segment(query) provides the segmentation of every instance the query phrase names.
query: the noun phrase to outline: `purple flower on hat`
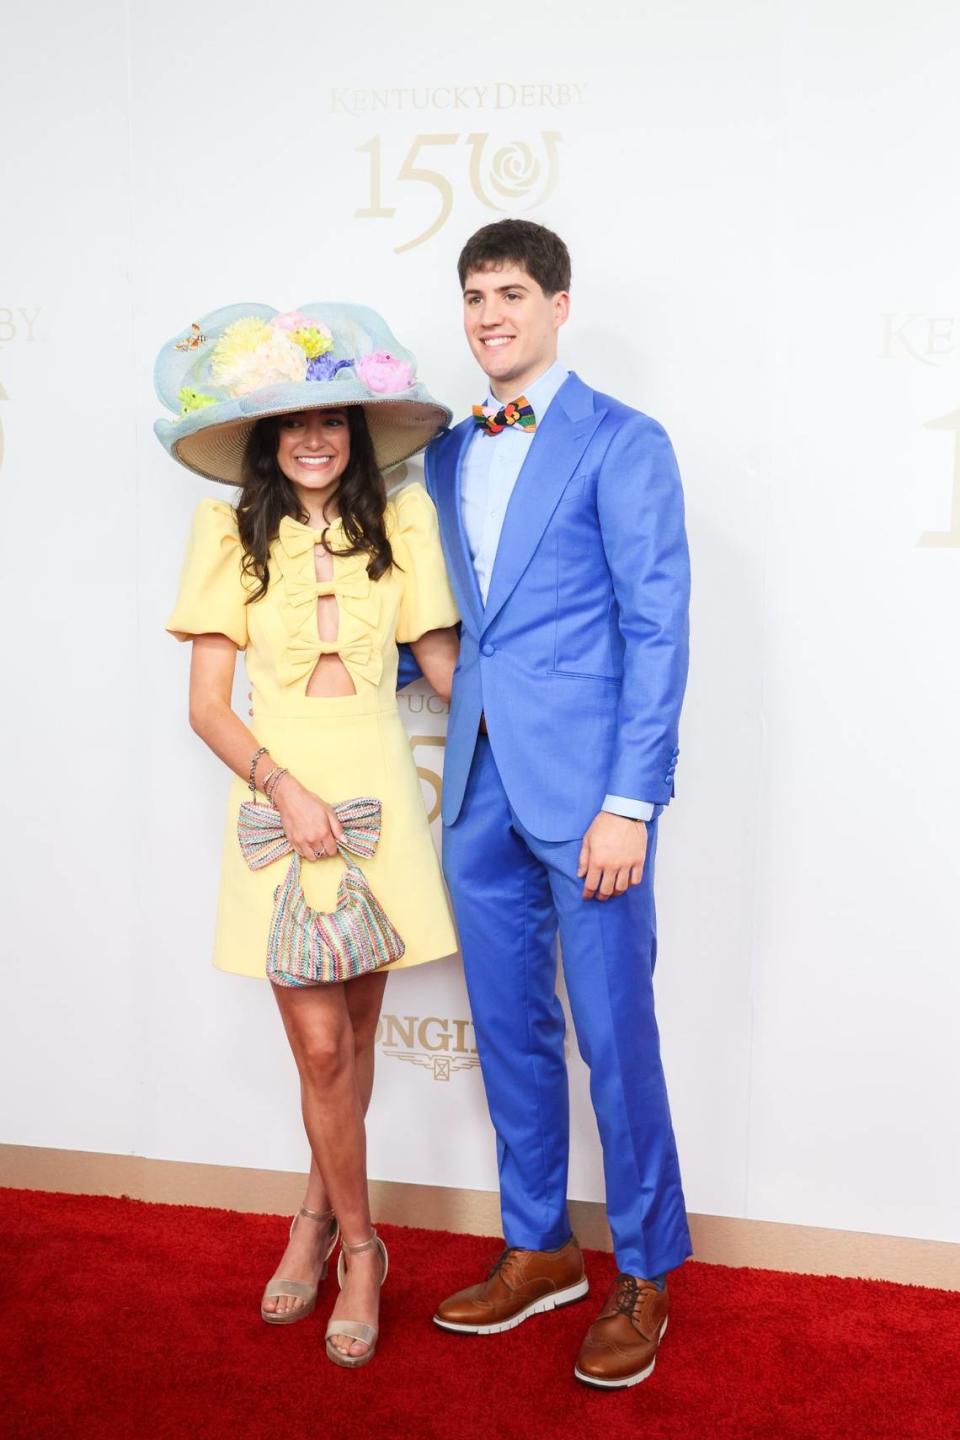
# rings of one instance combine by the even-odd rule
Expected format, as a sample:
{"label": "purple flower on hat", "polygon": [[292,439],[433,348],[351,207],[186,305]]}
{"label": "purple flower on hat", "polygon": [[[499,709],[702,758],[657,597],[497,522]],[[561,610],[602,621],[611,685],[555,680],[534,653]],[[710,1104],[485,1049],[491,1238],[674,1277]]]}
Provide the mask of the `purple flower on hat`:
{"label": "purple flower on hat", "polygon": [[348,359],[336,360],[327,353],[309,362],[306,373],[306,380],[311,381],[327,381],[332,380],[339,370],[352,366],[354,362]]}
{"label": "purple flower on hat", "polygon": [[414,370],[409,363],[382,351],[374,351],[362,356],[357,363],[357,374],[369,390],[378,393],[397,393],[411,387],[414,383]]}

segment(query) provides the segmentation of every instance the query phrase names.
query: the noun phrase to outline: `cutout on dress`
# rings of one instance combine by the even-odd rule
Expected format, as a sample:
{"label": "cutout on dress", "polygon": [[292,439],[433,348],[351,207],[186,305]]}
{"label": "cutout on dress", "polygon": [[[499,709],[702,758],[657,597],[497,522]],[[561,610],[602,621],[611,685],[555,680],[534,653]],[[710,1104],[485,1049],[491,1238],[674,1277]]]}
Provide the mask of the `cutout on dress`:
{"label": "cutout on dress", "polygon": [[[313,698],[338,698],[356,694],[356,688],[350,675],[339,654],[324,654],[318,657],[318,661],[307,682],[306,695]],[[339,634],[339,605],[335,595],[319,596],[317,602],[316,622],[319,639],[324,642],[337,641]],[[332,580],[334,575],[333,559],[328,551],[319,544],[314,551],[314,563],[316,579],[322,581]]]}

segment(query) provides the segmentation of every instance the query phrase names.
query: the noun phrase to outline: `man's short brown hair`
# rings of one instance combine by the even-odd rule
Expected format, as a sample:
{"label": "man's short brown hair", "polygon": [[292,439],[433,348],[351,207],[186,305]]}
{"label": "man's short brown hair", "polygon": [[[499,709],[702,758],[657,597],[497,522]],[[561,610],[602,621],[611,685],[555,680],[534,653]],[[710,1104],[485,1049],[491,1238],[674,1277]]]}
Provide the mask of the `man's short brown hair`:
{"label": "man's short brown hair", "polygon": [[458,274],[462,290],[468,275],[474,271],[487,271],[511,263],[522,267],[548,296],[569,290],[571,281],[571,264],[568,250],[561,238],[545,227],[526,220],[505,219],[480,228],[465,244],[458,259]]}

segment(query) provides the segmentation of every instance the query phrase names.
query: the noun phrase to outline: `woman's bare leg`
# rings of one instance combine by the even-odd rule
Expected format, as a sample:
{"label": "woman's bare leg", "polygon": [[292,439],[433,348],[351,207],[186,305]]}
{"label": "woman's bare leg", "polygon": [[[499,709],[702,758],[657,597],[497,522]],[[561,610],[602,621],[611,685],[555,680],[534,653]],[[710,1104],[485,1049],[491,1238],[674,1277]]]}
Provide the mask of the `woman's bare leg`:
{"label": "woman's bare leg", "polygon": [[[366,1194],[365,1139],[363,1121],[372,1093],[375,1035],[387,975],[363,976],[344,985],[297,990],[274,989],[300,1074],[303,1115],[313,1155],[303,1205],[317,1211],[335,1208],[348,1244],[369,1237],[370,1226]],[[299,1220],[276,1273],[288,1279],[315,1283],[331,1230],[308,1219]],[[375,1323],[380,1261],[375,1257],[356,1256],[353,1278],[346,1283],[342,1299],[342,1313],[348,1318],[364,1320]],[[296,1297],[281,1297],[264,1305],[283,1314],[302,1305]],[[339,1347],[355,1354],[364,1354],[365,1345],[344,1340]],[[355,1296],[360,1309],[355,1312],[347,1308]],[[355,1193],[359,1173],[362,1197]]]}

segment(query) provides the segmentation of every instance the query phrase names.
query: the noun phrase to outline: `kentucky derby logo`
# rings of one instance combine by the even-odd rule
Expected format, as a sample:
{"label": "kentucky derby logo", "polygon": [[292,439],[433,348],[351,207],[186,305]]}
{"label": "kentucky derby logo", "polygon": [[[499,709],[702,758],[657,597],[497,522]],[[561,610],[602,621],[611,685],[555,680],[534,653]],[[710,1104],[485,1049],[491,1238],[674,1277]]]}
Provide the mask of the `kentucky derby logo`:
{"label": "kentucky derby logo", "polygon": [[[505,143],[493,142],[489,133],[429,133],[416,135],[393,176],[388,197],[384,179],[383,139],[379,134],[357,148],[359,153],[368,155],[368,203],[354,211],[357,219],[391,219],[397,215],[397,206],[384,201],[397,198],[395,191],[401,186],[420,186],[419,207],[423,212],[422,187],[429,187],[436,193],[430,223],[412,237],[394,246],[395,253],[403,253],[424,244],[441,230],[453,212],[454,184],[466,169],[475,198],[496,211],[525,212],[543,204],[555,191],[559,169],[559,132],[544,130],[533,144],[514,138]],[[469,149],[469,160],[464,152],[464,145]]]}
{"label": "kentucky derby logo", "polygon": [[377,1026],[376,1041],[383,1055],[432,1072],[433,1081],[449,1082],[455,1072],[477,1068],[479,1064],[472,1024],[469,1020],[443,1018],[434,1016],[424,1017],[384,1015]]}
{"label": "kentucky derby logo", "polygon": [[[4,457],[5,446],[2,413],[0,413],[0,468],[2,468]],[[5,389],[0,382],[0,402],[9,398]]]}
{"label": "kentucky derby logo", "polygon": [[904,314],[888,313],[882,317],[883,326],[880,355],[883,360],[910,360],[934,367],[953,361],[960,352],[960,317],[945,315]]}
{"label": "kentucky derby logo", "polygon": [[526,83],[502,81],[471,84],[375,87],[337,87],[330,92],[330,109],[332,113],[359,116],[379,113],[477,111],[502,111],[520,109],[558,110],[588,104],[588,82],[552,82]]}
{"label": "kentucky derby logo", "polygon": [[[442,790],[442,773],[430,766],[418,762],[417,767],[418,778],[428,787],[429,795],[424,796],[429,822],[433,823],[440,813]],[[445,745],[445,737],[436,735],[418,735],[409,735],[409,743],[416,759],[418,749],[422,747],[442,751]]]}
{"label": "kentucky derby logo", "polygon": [[31,342],[36,339],[34,331],[37,319],[41,311],[41,307],[35,307],[31,310],[25,307],[8,307],[0,306],[0,346],[20,340]]}
{"label": "kentucky derby logo", "polygon": [[[36,322],[41,312],[41,307],[14,307],[0,306],[0,351],[7,345],[17,342],[34,342],[36,338],[35,331]],[[0,469],[4,463],[5,443],[2,413],[0,413]],[[9,397],[2,383],[0,383],[0,402],[7,401]]]}
{"label": "kentucky derby logo", "polygon": [[952,431],[954,435],[951,504],[948,529],[940,531],[929,531],[922,533],[917,542],[918,546],[926,548],[960,548],[960,408],[950,413],[927,423],[926,429]]}

